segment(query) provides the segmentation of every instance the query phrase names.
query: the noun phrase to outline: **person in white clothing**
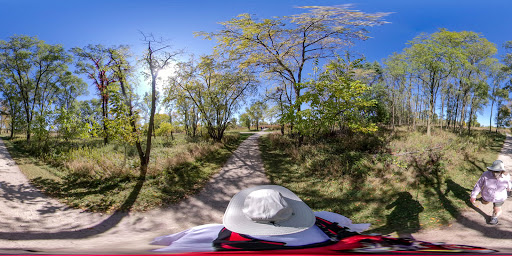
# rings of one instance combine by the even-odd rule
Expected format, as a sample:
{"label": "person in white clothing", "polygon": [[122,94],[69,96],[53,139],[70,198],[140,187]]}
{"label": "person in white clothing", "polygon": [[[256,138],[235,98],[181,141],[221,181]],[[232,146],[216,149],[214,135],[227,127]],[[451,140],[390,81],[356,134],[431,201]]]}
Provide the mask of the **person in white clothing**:
{"label": "person in white clothing", "polygon": [[493,213],[488,223],[491,225],[498,225],[498,218],[502,212],[501,208],[507,198],[508,194],[507,191],[510,191],[512,188],[509,174],[505,172],[505,168],[503,162],[500,160],[495,160],[491,167],[487,167],[487,171],[483,173],[473,188],[470,198],[470,202],[474,204],[479,193],[481,194],[481,202],[484,204],[493,203]]}
{"label": "person in white clothing", "polygon": [[214,247],[214,243],[224,229],[258,240],[277,242],[291,247],[313,245],[327,241],[331,238],[315,224],[318,218],[324,219],[330,222],[334,222],[352,232],[361,232],[369,228],[370,224],[353,224],[351,220],[345,216],[330,212],[313,212],[302,200],[289,190],[281,186],[273,185],[263,185],[242,190],[232,198],[225,212],[223,219],[223,224],[210,224],[198,226],[178,233],[155,238],[150,244],[167,246],[153,251],[160,252],[172,252],[176,253],[187,252],[206,252],[218,250],[219,248]]}

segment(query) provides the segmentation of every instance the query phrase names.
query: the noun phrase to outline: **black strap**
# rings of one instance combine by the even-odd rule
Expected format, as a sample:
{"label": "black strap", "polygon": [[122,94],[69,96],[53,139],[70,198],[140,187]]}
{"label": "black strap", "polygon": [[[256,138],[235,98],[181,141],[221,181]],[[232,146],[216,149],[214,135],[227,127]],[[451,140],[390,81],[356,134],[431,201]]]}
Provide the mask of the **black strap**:
{"label": "black strap", "polygon": [[321,229],[330,239],[337,242],[338,241],[344,238],[356,235],[360,234],[359,233],[351,231],[349,231],[347,227],[343,227],[337,224],[339,223],[335,222],[331,222],[322,218],[316,216],[316,220],[315,225]]}

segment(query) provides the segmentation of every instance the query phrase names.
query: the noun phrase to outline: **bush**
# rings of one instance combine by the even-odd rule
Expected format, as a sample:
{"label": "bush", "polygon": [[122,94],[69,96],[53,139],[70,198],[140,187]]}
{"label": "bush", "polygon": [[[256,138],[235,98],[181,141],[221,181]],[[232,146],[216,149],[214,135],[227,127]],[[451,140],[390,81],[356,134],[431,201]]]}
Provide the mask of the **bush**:
{"label": "bush", "polygon": [[267,174],[273,183],[290,188],[316,211],[333,211],[349,217],[356,222],[370,222],[374,228],[371,232],[386,233],[396,231],[397,223],[401,223],[392,203],[398,202],[406,193],[411,203],[404,206],[406,211],[414,212],[417,217],[413,222],[421,224],[421,228],[437,226],[448,223],[458,217],[459,211],[468,207],[469,192],[485,168],[495,160],[503,144],[504,135],[482,131],[475,131],[470,135],[461,135],[436,129],[430,137],[418,132],[394,131],[381,130],[378,136],[372,136],[357,134],[337,134],[323,139],[309,140],[301,147],[297,147],[291,138],[277,134],[270,134],[265,137],[261,145],[263,159]]}

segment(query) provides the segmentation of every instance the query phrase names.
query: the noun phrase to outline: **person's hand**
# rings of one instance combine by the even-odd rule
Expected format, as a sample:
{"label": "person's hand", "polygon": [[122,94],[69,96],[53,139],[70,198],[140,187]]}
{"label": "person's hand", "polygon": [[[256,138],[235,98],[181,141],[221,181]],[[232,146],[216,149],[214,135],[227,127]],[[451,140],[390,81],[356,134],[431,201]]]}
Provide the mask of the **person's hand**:
{"label": "person's hand", "polygon": [[476,198],[470,198],[470,202],[473,204],[475,204]]}

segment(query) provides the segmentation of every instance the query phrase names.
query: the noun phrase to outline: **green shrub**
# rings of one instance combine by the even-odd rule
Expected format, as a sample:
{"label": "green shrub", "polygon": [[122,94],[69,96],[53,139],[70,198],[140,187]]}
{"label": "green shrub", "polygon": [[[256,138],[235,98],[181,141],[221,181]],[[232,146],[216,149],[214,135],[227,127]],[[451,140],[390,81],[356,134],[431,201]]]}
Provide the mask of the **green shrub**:
{"label": "green shrub", "polygon": [[[268,134],[261,143],[262,156],[267,173],[272,182],[289,188],[306,201],[315,210],[334,211],[349,217],[356,222],[370,222],[374,228],[369,232],[389,233],[398,231],[396,223],[400,223],[401,214],[396,214],[399,209],[417,217],[411,221],[422,228],[443,225],[456,218],[461,210],[469,206],[469,192],[480,175],[485,170],[485,166],[490,164],[496,159],[504,140],[505,135],[474,130],[471,135],[459,134],[435,129],[431,137],[419,132],[408,132],[404,130],[392,131],[381,130],[377,136],[354,134],[341,134],[321,139],[309,140],[301,147],[297,147],[291,138],[277,134]],[[405,196],[410,206],[392,203],[402,200]],[[402,222],[404,230],[411,227]]]}

